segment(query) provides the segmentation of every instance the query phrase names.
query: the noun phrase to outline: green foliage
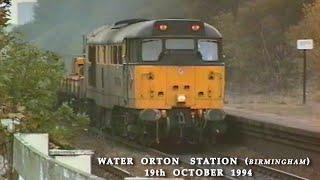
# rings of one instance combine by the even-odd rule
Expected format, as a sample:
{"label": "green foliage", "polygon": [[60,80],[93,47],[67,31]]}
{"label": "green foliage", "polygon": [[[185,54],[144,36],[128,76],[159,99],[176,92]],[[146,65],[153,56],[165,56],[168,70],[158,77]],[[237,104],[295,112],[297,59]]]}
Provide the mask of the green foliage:
{"label": "green foliage", "polygon": [[61,122],[59,124],[71,125],[72,128],[76,129],[84,127],[88,125],[89,123],[88,115],[80,113],[75,113],[74,111],[68,104],[64,103],[57,111],[54,115],[57,122]]}
{"label": "green foliage", "polygon": [[62,63],[57,56],[49,52],[41,52],[36,48],[24,43],[11,43],[6,46],[6,58],[2,62],[1,70],[2,82],[0,83],[6,93],[7,98],[10,98],[14,104],[20,103],[27,107],[28,109],[33,111],[39,107],[47,108],[51,108],[55,101],[56,95],[55,93],[58,87],[63,74]]}
{"label": "green foliage", "polygon": [[40,127],[45,130],[49,133],[51,137],[60,142],[60,141],[65,140],[71,138],[75,136],[89,125],[89,118],[87,115],[79,113],[74,112],[74,111],[68,104],[64,104],[55,111],[43,111],[39,113],[33,115],[32,121],[29,122],[35,132]]}
{"label": "green foliage", "polygon": [[56,108],[57,95],[57,91],[64,73],[63,68],[63,64],[60,58],[51,52],[44,52],[34,47],[19,40],[15,34],[0,33],[1,37],[0,44],[0,51],[1,55],[0,64],[0,103],[11,104],[18,106],[23,106],[27,108],[25,114],[27,118],[25,131],[38,132],[49,132],[52,138],[68,138],[74,135],[88,125],[88,117],[82,114],[75,113],[72,108],[65,104],[60,107]]}
{"label": "green foliage", "polygon": [[87,116],[83,114],[78,114],[74,112],[72,108],[65,104],[56,109],[57,91],[64,73],[62,60],[56,55],[50,52],[44,52],[33,46],[22,41],[17,34],[8,33],[4,32],[2,28],[6,26],[9,5],[11,1],[5,0],[1,0],[0,3],[0,62],[0,105],[5,104],[12,104],[15,106],[22,106],[26,107],[27,112],[25,112],[27,117],[26,126],[24,131],[41,132],[49,132],[51,137],[61,141],[74,135],[87,126],[89,121]]}

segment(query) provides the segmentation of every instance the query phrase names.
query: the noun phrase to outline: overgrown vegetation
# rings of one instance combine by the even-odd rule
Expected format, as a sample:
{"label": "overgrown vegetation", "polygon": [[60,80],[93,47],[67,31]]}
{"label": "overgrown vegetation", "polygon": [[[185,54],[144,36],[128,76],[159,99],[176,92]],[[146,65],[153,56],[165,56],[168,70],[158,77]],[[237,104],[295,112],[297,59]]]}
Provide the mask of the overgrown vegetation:
{"label": "overgrown vegetation", "polygon": [[50,136],[60,141],[70,138],[80,130],[87,126],[89,121],[87,115],[75,113],[71,107],[65,104],[57,108],[57,91],[61,80],[64,74],[62,61],[56,54],[46,51],[42,51],[31,45],[22,41],[17,34],[4,32],[3,28],[6,26],[6,23],[2,23],[0,33],[0,106],[5,105],[9,113],[23,112],[24,118],[23,122],[24,126],[22,131],[29,132],[49,132]]}
{"label": "overgrown vegetation", "polygon": [[314,81],[316,89],[315,88],[314,99],[319,102],[320,102],[320,79],[319,75],[320,69],[320,60],[319,62],[320,54],[320,13],[319,15],[320,7],[320,0],[315,0],[315,2],[311,4],[305,5],[303,9],[304,15],[304,17],[302,21],[301,21],[296,25],[291,27],[288,33],[287,34],[287,38],[291,40],[293,44],[296,37],[309,38],[313,39],[314,41],[314,46],[315,50],[309,51],[309,56],[312,58],[309,58],[310,70],[312,72],[309,77],[311,77]]}
{"label": "overgrown vegetation", "polygon": [[[320,77],[319,79],[320,63],[319,59],[320,57],[320,4],[320,0],[316,0],[314,3],[310,4],[304,6],[303,10],[304,14],[304,18],[296,25],[291,27],[288,33],[287,34],[288,40],[289,38],[293,44],[296,38],[296,37],[309,38],[313,39],[314,41],[314,50],[310,51],[311,59],[311,70],[314,72],[312,77],[314,77],[317,81],[317,85],[319,89],[320,87]],[[319,93],[319,97],[320,99],[320,95]]]}
{"label": "overgrown vegetation", "polygon": [[219,22],[219,26],[225,36],[225,51],[227,55],[227,62],[230,68],[229,69],[230,80],[232,89],[254,92],[266,93],[267,92],[285,92],[291,89],[301,82],[300,68],[301,62],[297,55],[297,51],[295,45],[296,40],[304,37],[295,36],[289,39],[286,36],[291,26],[299,22],[303,17],[303,13],[302,9],[304,4],[312,2],[309,0],[296,1],[286,0],[263,0],[259,1],[250,1],[242,5],[239,9],[236,18],[231,14],[224,14],[215,19]]}
{"label": "overgrown vegetation", "polygon": [[0,26],[2,27],[6,26],[9,19],[8,17],[9,13],[8,7],[9,8],[11,4],[11,1],[9,0],[0,0]]}

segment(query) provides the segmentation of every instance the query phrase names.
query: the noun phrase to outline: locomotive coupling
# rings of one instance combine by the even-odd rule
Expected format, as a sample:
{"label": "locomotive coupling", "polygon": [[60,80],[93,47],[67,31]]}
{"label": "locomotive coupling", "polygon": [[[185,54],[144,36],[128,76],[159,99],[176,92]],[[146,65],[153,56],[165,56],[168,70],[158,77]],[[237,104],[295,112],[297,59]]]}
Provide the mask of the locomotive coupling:
{"label": "locomotive coupling", "polygon": [[166,118],[167,116],[167,111],[165,110],[161,110],[161,114],[162,118]]}
{"label": "locomotive coupling", "polygon": [[145,109],[141,111],[140,110],[139,117],[140,119],[144,121],[150,121],[150,122],[159,120],[160,119],[162,115],[161,111],[160,111],[156,109]]}
{"label": "locomotive coupling", "polygon": [[225,119],[226,115],[224,111],[223,110],[215,109],[209,109],[211,110],[207,110],[204,112],[204,116],[205,120],[210,121],[220,121]]}

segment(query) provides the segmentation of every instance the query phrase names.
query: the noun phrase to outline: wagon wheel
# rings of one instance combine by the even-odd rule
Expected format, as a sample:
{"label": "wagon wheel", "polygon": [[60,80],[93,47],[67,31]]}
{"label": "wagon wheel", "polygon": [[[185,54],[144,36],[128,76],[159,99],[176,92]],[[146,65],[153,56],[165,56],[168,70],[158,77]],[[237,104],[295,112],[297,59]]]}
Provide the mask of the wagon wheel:
{"label": "wagon wheel", "polygon": [[139,120],[138,119],[138,123],[137,127],[138,125],[137,136],[137,140],[138,144],[140,144],[144,146],[148,146],[147,135],[146,131],[146,127],[143,121]]}
{"label": "wagon wheel", "polygon": [[111,126],[112,112],[110,109],[104,109],[103,116],[103,121],[102,125],[103,123],[103,128],[109,131],[109,133],[112,128]]}
{"label": "wagon wheel", "polygon": [[96,105],[94,101],[92,100],[88,100],[87,103],[87,112],[89,116],[90,120],[90,125],[94,127],[97,127],[97,115],[96,117],[97,112]]}
{"label": "wagon wheel", "polygon": [[111,123],[111,129],[112,135],[123,136],[125,132],[126,128],[125,122],[123,116],[123,115],[120,110],[119,108],[114,108],[112,111],[111,120],[110,125]]}

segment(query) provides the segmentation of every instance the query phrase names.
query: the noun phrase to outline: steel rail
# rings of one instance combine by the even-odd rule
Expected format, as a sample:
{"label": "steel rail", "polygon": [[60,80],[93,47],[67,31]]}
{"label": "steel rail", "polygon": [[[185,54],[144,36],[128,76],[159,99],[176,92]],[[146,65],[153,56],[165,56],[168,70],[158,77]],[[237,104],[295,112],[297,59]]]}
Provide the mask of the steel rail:
{"label": "steel rail", "polygon": [[[123,169],[118,166],[114,165],[110,165],[106,166],[104,165],[100,165],[97,163],[95,163],[95,166],[100,166],[98,167],[104,170],[104,171],[113,175],[122,179],[129,177],[133,177],[133,175],[129,172]],[[95,154],[93,157],[93,159],[97,159],[97,157],[103,157],[99,154]]]}

